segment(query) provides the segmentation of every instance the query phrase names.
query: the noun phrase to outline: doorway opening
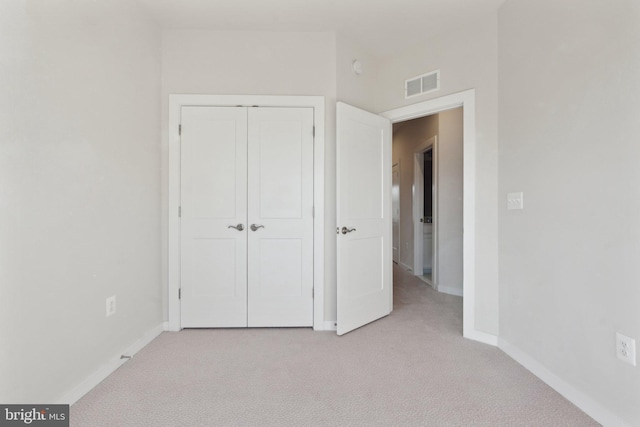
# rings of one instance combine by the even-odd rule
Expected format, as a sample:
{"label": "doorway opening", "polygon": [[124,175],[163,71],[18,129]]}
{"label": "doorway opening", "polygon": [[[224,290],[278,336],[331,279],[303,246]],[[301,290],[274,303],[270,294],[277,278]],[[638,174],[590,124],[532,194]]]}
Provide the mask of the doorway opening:
{"label": "doorway opening", "polygon": [[404,236],[407,240],[401,248],[399,257],[404,268],[439,292],[463,296],[463,125],[463,108],[459,107],[427,116],[394,124],[394,158],[409,164],[409,170],[404,170],[400,191],[406,208],[400,219],[400,226],[406,230],[413,230]]}
{"label": "doorway opening", "polygon": [[398,249],[398,264],[437,291],[463,297],[463,235],[462,231],[463,209],[463,107],[458,107],[427,116],[400,122],[393,125],[393,162],[407,164],[399,178],[400,212],[397,228],[404,230],[403,237],[406,241]]}
{"label": "doorway opening", "polygon": [[[463,106],[463,174],[462,178],[463,184],[463,250],[463,332],[464,337],[493,345],[497,343],[496,337],[477,330],[475,326],[475,307],[476,303],[475,288],[476,270],[475,266],[476,216],[475,190],[476,184],[476,142],[475,135],[476,131],[475,118],[475,89],[465,91],[395,109],[382,113],[383,116],[391,120],[395,124],[417,118],[424,117]],[[404,249],[407,247],[406,232],[401,232],[400,243],[400,248]],[[399,265],[403,267],[402,259]]]}

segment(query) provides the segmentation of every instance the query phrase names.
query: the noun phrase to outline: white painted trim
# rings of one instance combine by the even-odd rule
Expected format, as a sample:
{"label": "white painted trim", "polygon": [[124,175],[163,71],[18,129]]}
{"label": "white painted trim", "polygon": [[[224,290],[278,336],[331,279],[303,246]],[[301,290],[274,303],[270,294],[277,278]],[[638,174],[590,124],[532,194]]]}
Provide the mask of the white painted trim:
{"label": "white painted trim", "polygon": [[[402,244],[401,233],[402,229],[401,224],[401,199],[400,189],[401,177],[401,163],[399,158],[397,162],[392,164],[392,178],[393,176],[393,168],[397,167],[398,179],[398,227],[397,256],[397,260],[392,260],[398,264],[402,258]],[[392,200],[392,210],[393,208],[393,198]],[[392,224],[393,222],[393,212],[392,214]],[[393,239],[393,229],[392,231],[392,241]],[[392,183],[392,190],[393,188],[393,181]],[[393,252],[392,257],[393,259]]]}
{"label": "white painted trim", "polygon": [[163,325],[163,331],[167,331],[171,330],[169,328],[169,323],[170,322],[167,321],[163,322],[162,327]]}
{"label": "white painted trim", "polygon": [[630,427],[632,426],[614,413],[583,392],[577,389],[557,375],[549,370],[540,363],[525,352],[502,338],[498,338],[498,346],[501,350],[536,376],[603,426],[612,427]]}
{"label": "white painted trim", "polygon": [[467,334],[463,334],[465,338],[480,342],[489,345],[494,346],[494,347],[498,345],[498,336],[480,331],[474,330]]}
{"label": "white painted trim", "polygon": [[413,271],[412,267],[402,262],[400,262],[397,264],[406,270],[406,271],[411,272]]}
{"label": "white painted trim", "polygon": [[67,404],[71,405],[75,403],[86,394],[121,366],[130,359],[122,359],[120,355],[133,356],[162,333],[164,329],[163,323],[149,330],[140,338],[108,362],[102,366],[75,387],[66,393],[54,403],[61,404]]}
{"label": "white painted trim", "polygon": [[335,320],[331,321],[326,321],[326,320],[319,326],[321,327],[316,327],[314,324],[314,330],[317,331],[336,331],[337,329],[337,323]]}
{"label": "white painted trim", "polygon": [[437,239],[438,235],[438,191],[438,138],[437,135],[426,140],[417,147],[414,152],[414,170],[412,203],[414,238],[414,261],[413,274],[421,277],[424,273],[424,265],[423,261],[424,255],[424,233],[423,224],[419,219],[424,216],[423,208],[424,204],[424,153],[430,149],[432,150],[433,163],[432,178],[433,182],[432,205],[433,232],[432,251],[433,255],[432,260],[432,280],[424,280],[431,285],[434,289],[437,289],[438,251]]}
{"label": "white painted trim", "polygon": [[451,295],[463,297],[463,292],[461,288],[452,287],[446,286],[438,286],[436,291],[443,293]]}
{"label": "white painted trim", "polygon": [[476,213],[475,191],[476,179],[476,156],[475,89],[465,91],[422,102],[381,113],[381,115],[388,118],[394,123],[426,116],[454,108],[463,107],[463,187],[464,191],[463,200],[463,291],[464,295],[463,304],[463,337],[483,342],[496,340],[496,336],[475,330],[475,277],[476,273],[475,262],[475,255],[476,229],[475,225]]}
{"label": "white painted trim", "polygon": [[180,319],[180,302],[178,298],[178,292],[180,285],[180,222],[177,214],[180,203],[180,138],[178,131],[182,106],[233,106],[288,107],[310,107],[314,109],[314,124],[315,128],[314,149],[314,306],[314,326],[323,324],[324,320],[324,179],[325,125],[325,100],[323,96],[273,96],[251,95],[194,95],[172,94],[169,98],[169,177],[168,283],[168,330],[177,331],[181,330]]}

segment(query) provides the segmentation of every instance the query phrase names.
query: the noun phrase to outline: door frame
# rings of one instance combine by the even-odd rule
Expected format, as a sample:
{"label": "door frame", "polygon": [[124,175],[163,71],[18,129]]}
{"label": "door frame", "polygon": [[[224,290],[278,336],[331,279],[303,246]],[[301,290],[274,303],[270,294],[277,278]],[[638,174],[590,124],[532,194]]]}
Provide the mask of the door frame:
{"label": "door frame", "polygon": [[476,270],[475,259],[475,245],[477,233],[475,224],[476,216],[476,203],[475,199],[476,187],[476,134],[475,89],[470,89],[465,91],[452,94],[383,112],[381,115],[388,118],[394,123],[422,117],[459,107],[463,107],[463,215],[463,337],[493,345],[497,345],[497,337],[493,335],[477,330],[475,326],[475,308],[476,304],[475,291]]}
{"label": "door frame", "polygon": [[[400,264],[401,256],[401,223],[400,219],[401,211],[400,185],[401,179],[401,163],[399,158],[398,161],[392,164],[392,178],[393,176],[393,168],[397,166],[398,176],[398,237],[398,249],[397,247],[398,253],[398,257],[397,264]],[[392,232],[392,246],[393,244],[393,230]],[[392,211],[393,209],[393,197],[392,199]],[[393,249],[392,251],[392,259],[393,259]],[[392,223],[393,221],[393,213],[392,215]],[[393,181],[392,183],[392,189],[393,187]],[[396,262],[396,260],[392,261]]]}
{"label": "door frame", "polygon": [[170,331],[181,331],[179,294],[180,284],[180,220],[179,216],[180,200],[180,138],[179,129],[182,106],[253,107],[305,107],[314,109],[314,211],[313,226],[314,244],[313,263],[314,303],[313,326],[315,330],[325,330],[324,319],[324,155],[325,148],[324,121],[325,100],[323,96],[279,96],[257,95],[207,95],[169,94],[169,124],[168,133],[169,151],[168,155],[169,165],[168,188],[168,239],[167,243],[168,273],[167,299],[168,303],[168,324],[166,329]]}
{"label": "door frame", "polygon": [[437,234],[438,222],[437,223],[438,212],[438,150],[437,152],[438,139],[437,135],[426,140],[418,146],[414,153],[414,161],[413,194],[412,202],[414,229],[414,259],[413,272],[415,276],[422,276],[424,267],[423,261],[424,247],[424,243],[419,243],[424,241],[423,232],[423,224],[420,220],[420,212],[424,218],[424,155],[430,148],[432,151],[433,164],[432,175],[432,216],[433,220],[432,225],[433,234],[432,243],[432,277],[431,281],[426,281],[437,291],[438,232]]}

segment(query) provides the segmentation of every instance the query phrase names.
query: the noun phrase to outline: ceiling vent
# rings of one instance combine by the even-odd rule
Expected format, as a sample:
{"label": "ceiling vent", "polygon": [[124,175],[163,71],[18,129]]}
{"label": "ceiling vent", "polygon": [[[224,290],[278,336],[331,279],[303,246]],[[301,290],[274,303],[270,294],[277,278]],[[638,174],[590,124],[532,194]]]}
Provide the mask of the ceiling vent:
{"label": "ceiling vent", "polygon": [[436,70],[407,80],[405,82],[405,98],[408,98],[428,93],[440,89],[440,70]]}

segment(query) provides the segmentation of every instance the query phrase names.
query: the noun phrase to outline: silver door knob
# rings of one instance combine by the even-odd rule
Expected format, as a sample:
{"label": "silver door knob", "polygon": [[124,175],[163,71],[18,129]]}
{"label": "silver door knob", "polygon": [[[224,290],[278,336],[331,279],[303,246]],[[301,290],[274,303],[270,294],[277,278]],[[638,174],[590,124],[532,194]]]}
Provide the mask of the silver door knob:
{"label": "silver door knob", "polygon": [[251,224],[251,226],[250,227],[252,231],[256,231],[260,228],[264,228],[264,226],[262,225]]}
{"label": "silver door knob", "polygon": [[228,228],[233,228],[239,231],[245,230],[244,229],[244,228],[243,224],[240,223],[235,226],[231,225],[228,226]]}
{"label": "silver door knob", "polygon": [[346,227],[342,227],[342,234],[346,234],[352,232],[357,230],[354,228],[349,229]]}

